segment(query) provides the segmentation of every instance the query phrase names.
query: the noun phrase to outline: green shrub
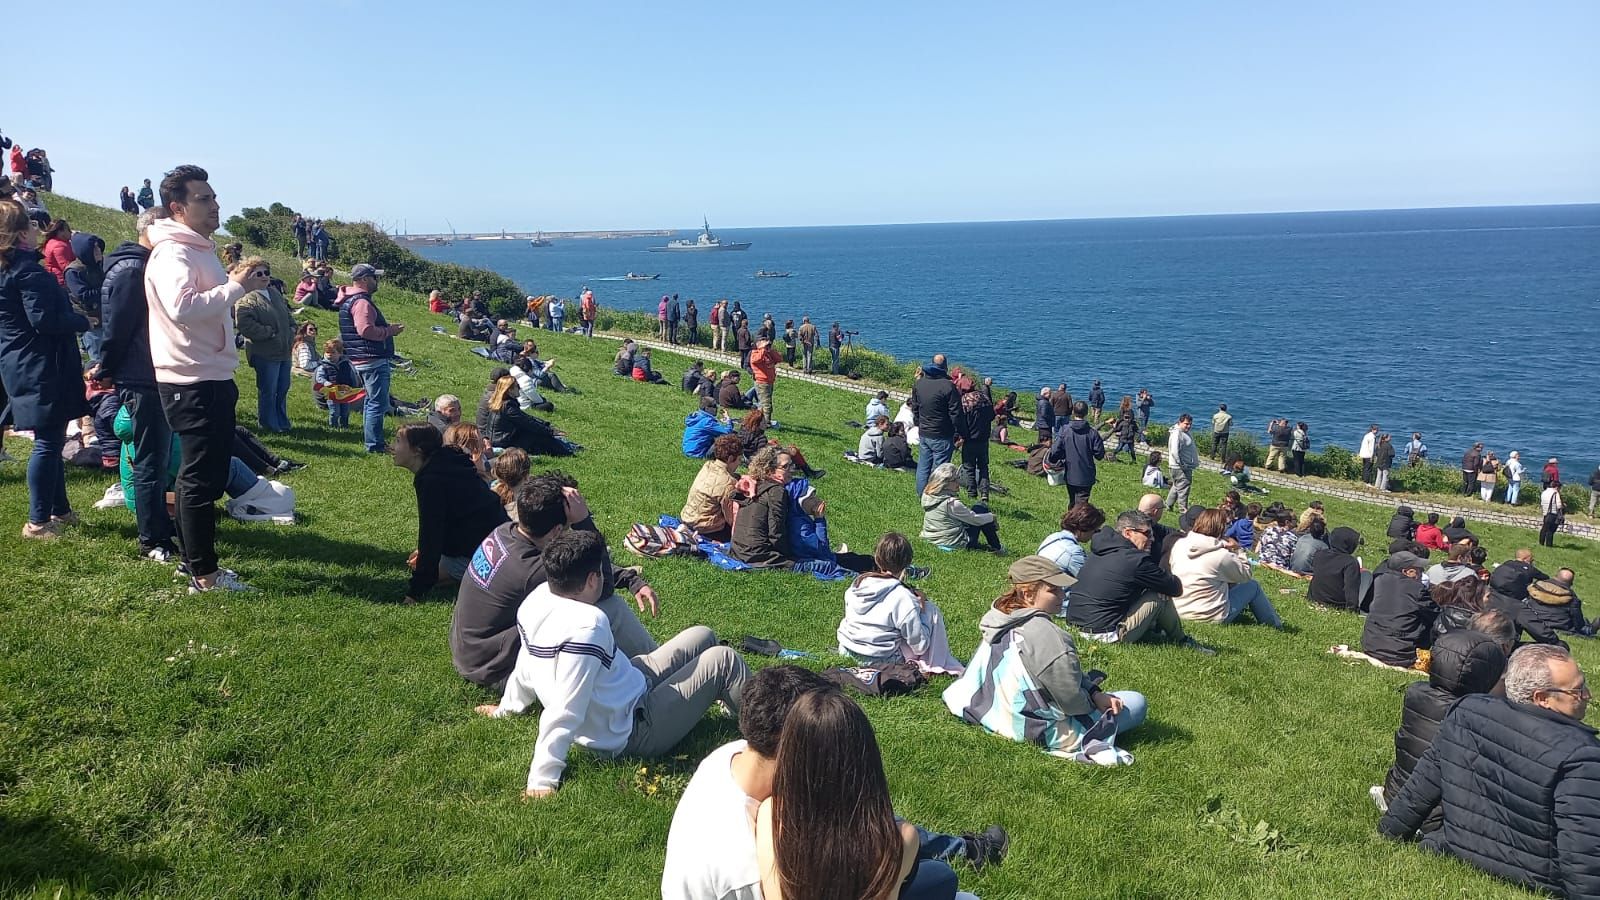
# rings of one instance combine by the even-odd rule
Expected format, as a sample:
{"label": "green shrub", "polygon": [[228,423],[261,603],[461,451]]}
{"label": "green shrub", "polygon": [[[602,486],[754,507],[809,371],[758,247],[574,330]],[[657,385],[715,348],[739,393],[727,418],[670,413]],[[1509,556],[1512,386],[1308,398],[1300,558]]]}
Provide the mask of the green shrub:
{"label": "green shrub", "polygon": [[1170,438],[1170,427],[1163,423],[1150,423],[1145,430],[1146,440],[1151,447],[1160,449],[1164,454]]}
{"label": "green shrub", "polygon": [[1350,450],[1332,444],[1320,453],[1307,454],[1307,473],[1321,477],[1360,482],[1362,473],[1360,462]]}
{"label": "green shrub", "polygon": [[1459,470],[1441,465],[1426,464],[1415,468],[1405,467],[1397,467],[1391,470],[1390,479],[1390,490],[1409,493],[1425,493],[1460,494],[1461,476]]}

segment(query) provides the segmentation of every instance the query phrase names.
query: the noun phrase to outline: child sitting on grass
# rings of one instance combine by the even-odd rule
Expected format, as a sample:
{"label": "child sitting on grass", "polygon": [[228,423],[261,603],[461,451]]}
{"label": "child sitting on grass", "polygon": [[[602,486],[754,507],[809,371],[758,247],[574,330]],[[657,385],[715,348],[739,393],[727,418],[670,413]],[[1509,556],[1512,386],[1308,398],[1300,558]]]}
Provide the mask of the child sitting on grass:
{"label": "child sitting on grass", "polygon": [[666,380],[658,373],[654,371],[651,360],[652,350],[648,346],[638,349],[633,358],[633,365],[631,376],[633,380],[646,383],[665,384]]}
{"label": "child sitting on grass", "polygon": [[1235,540],[1239,547],[1247,551],[1252,549],[1255,544],[1255,520],[1261,515],[1262,507],[1258,504],[1253,503],[1244,508],[1244,515],[1234,520],[1226,529],[1223,536]]}
{"label": "child sitting on grass", "polygon": [[912,662],[924,671],[959,675],[964,667],[951,656],[941,610],[926,595],[904,583],[909,574],[927,574],[912,571],[913,547],[905,535],[891,531],[880,538],[873,553],[874,569],[856,576],[845,594],[845,612],[836,632],[841,653],[864,663]]}
{"label": "child sitting on grass", "polygon": [[1241,492],[1256,493],[1266,493],[1265,490],[1252,484],[1250,472],[1243,460],[1235,460],[1231,468],[1229,479],[1232,486]]}
{"label": "child sitting on grass", "polygon": [[313,380],[313,391],[319,400],[319,405],[326,404],[328,411],[328,425],[335,428],[348,428],[350,410],[355,401],[352,393],[363,384],[349,360],[344,357],[344,346],[342,340],[335,338],[325,342],[324,347],[325,358],[317,363]]}
{"label": "child sitting on grass", "polygon": [[1159,451],[1151,451],[1143,475],[1142,482],[1144,486],[1156,489],[1166,489],[1168,484],[1163,472],[1163,454]]}
{"label": "child sitting on grass", "polygon": [[607,616],[596,607],[604,587],[605,544],[598,532],[570,531],[558,536],[542,552],[547,580],[532,592],[516,614],[522,640],[514,668],[500,703],[477,706],[478,713],[496,718],[526,712],[536,701],[543,709],[525,793],[530,798],[549,797],[559,788],[569,748],[575,743],[601,755],[655,758],[666,754],[693,729],[709,708],[719,699],[737,716],[749,670],[735,649],[718,645],[715,633],[701,625],[686,629],[653,652],[630,659],[617,651]]}

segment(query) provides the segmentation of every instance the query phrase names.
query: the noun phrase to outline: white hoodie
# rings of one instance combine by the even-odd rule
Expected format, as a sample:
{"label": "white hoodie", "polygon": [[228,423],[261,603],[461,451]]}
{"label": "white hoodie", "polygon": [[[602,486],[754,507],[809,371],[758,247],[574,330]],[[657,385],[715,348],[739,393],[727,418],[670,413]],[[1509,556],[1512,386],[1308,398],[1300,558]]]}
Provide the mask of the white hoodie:
{"label": "white hoodie", "polygon": [[521,645],[496,716],[524,713],[536,700],[543,708],[527,785],[528,789],[555,789],[559,784],[572,742],[606,756],[617,756],[625,747],[632,731],[634,714],[648,687],[643,673],[615,647],[609,620],[596,606],[556,595],[547,582],[539,585],[518,608],[517,621]]}
{"label": "white hoodie", "polygon": [[230,280],[216,254],[215,243],[173,219],[162,219],[152,224],[147,234],[153,246],[145,271],[145,291],[148,305],[151,353],[157,381],[168,385],[231,380],[239,359],[234,342],[233,306],[247,291]]}
{"label": "white hoodie", "polygon": [[1251,567],[1244,555],[1229,549],[1222,540],[1191,531],[1174,545],[1169,558],[1171,574],[1183,582],[1182,594],[1173,599],[1181,619],[1217,623],[1223,622],[1227,614],[1230,586],[1251,580]]}
{"label": "white hoodie", "polygon": [[882,660],[926,656],[930,650],[929,628],[915,593],[898,580],[878,575],[862,575],[852,582],[845,595],[845,614],[837,630],[840,653],[865,659]]}

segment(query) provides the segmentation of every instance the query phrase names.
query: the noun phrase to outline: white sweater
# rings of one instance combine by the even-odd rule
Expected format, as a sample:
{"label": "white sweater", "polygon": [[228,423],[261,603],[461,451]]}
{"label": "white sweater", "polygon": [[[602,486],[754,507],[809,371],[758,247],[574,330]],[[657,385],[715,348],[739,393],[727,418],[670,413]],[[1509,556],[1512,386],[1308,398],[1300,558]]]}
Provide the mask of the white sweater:
{"label": "white sweater", "polygon": [[930,647],[929,630],[915,593],[898,580],[877,575],[862,575],[852,582],[844,597],[845,612],[836,633],[841,653],[871,659],[898,659],[906,652],[915,657],[926,655]]}
{"label": "white sweater", "polygon": [[238,364],[238,351],[234,343],[233,306],[246,292],[242,286],[230,280],[215,252],[215,243],[171,218],[154,222],[147,233],[153,247],[146,266],[145,281],[152,360],[158,383],[177,384],[230,380]]}
{"label": "white sweater", "polygon": [[524,713],[536,700],[543,706],[527,789],[555,789],[559,784],[571,743],[610,757],[622,752],[632,732],[634,714],[646,691],[645,675],[615,648],[608,617],[594,606],[557,595],[543,582],[521,604],[517,617],[521,647],[496,716]]}

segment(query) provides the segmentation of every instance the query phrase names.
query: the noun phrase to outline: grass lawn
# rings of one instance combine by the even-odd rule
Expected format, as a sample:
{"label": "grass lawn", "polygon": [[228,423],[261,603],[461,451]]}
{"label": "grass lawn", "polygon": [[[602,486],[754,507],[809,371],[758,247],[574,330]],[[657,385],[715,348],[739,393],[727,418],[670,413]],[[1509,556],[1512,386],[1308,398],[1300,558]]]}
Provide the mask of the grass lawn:
{"label": "grass lawn", "polygon": [[[417,607],[398,606],[417,526],[409,473],[361,452],[359,426],[339,432],[322,425],[306,380],[297,378],[289,406],[296,430],[267,444],[310,467],[285,478],[299,495],[301,522],[293,527],[223,523],[218,536],[224,561],[261,590],[251,595],[188,597],[166,567],[137,559],[131,513],[89,508],[111,479],[82,469],[69,474],[70,493],[85,522],[53,544],[19,539],[27,507],[22,465],[0,467],[1,545],[8,589],[0,597],[0,891],[19,894],[93,893],[180,897],[309,895],[615,897],[655,896],[675,790],[707,750],[737,735],[733,721],[713,716],[663,763],[601,762],[577,752],[560,795],[539,804],[520,800],[537,718],[488,721],[471,712],[486,696],[454,675],[446,642],[453,592],[437,590]],[[862,702],[878,730],[899,813],[927,826],[956,832],[1001,822],[1013,835],[1012,855],[997,869],[961,872],[962,887],[987,898],[1081,895],[1101,897],[1498,897],[1521,893],[1458,864],[1380,839],[1366,790],[1389,766],[1405,676],[1326,656],[1327,646],[1359,640],[1360,619],[1307,607],[1302,584],[1268,571],[1260,576],[1289,626],[1284,634],[1249,625],[1192,628],[1217,657],[1158,646],[1079,647],[1116,687],[1145,692],[1151,720],[1125,743],[1137,764],[1114,771],[1065,763],[958,722],[941,705],[942,678],[914,697]],[[674,387],[638,385],[609,374],[613,342],[542,333],[539,344],[581,396],[557,395],[553,420],[589,449],[559,466],[575,475],[616,551],[628,524],[676,512],[699,463],[679,455],[680,424],[693,405]],[[729,639],[756,633],[831,660],[844,585],[789,574],[731,575],[698,561],[645,562],[664,607],[647,625],[660,639],[700,622]],[[776,397],[783,433],[830,473],[820,482],[834,539],[866,550],[883,531],[921,529],[911,476],[844,464],[863,396],[780,379]],[[409,324],[399,349],[418,363],[416,377],[396,373],[393,392],[405,399],[456,392],[471,411],[492,366],[455,339],[433,334],[420,296],[386,288],[378,296],[390,320]],[[917,562],[934,567],[924,586],[946,611],[956,654],[970,654],[982,612],[1002,588],[1005,562],[985,554],[945,554],[917,541]],[[1015,454],[996,452],[996,477],[1013,492],[994,501],[1008,547],[1026,553],[1054,528],[1066,494],[1003,464]],[[1327,500],[1330,521],[1362,530],[1369,564],[1381,556],[1387,509]],[[1600,580],[1596,546],[1564,536],[1537,555],[1540,567],[1574,566],[1581,589]],[[1114,514],[1137,501],[1139,468],[1105,464],[1094,502]],[[130,220],[117,213],[52,199],[54,209],[113,244]],[[1492,563],[1535,541],[1532,531],[1482,526]],[[254,425],[254,373],[240,366],[240,422]],[[1225,490],[1220,476],[1199,474],[1193,499],[1214,503]],[[1600,656],[1590,641],[1574,641],[1579,661],[1592,670]],[[658,353],[657,368],[675,381],[685,360]],[[1270,496],[1300,508],[1312,495],[1274,489]],[[1278,836],[1253,841],[1257,821]],[[330,334],[332,314],[313,315]]]}

